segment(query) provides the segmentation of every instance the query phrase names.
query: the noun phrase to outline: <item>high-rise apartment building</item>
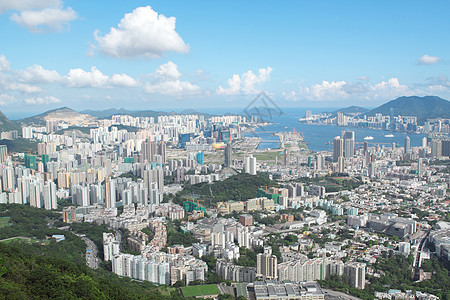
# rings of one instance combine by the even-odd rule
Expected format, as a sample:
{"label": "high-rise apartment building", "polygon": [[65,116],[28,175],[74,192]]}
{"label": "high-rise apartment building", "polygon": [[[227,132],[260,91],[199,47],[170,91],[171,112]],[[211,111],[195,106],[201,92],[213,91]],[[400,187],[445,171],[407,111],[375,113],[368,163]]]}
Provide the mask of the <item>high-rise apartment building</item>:
{"label": "high-rise apartment building", "polygon": [[233,144],[229,143],[226,145],[225,152],[225,158],[224,163],[225,167],[229,167],[232,166],[232,145]]}
{"label": "high-rise apartment building", "polygon": [[355,132],[353,131],[343,131],[342,136],[342,137],[344,140],[344,157],[346,158],[350,158],[354,156],[355,148]]}
{"label": "high-rise apartment building", "polygon": [[272,251],[271,247],[265,247],[264,249],[264,253],[261,253],[257,255],[257,273],[256,275],[265,279],[269,279],[269,280],[278,278],[277,269],[278,271],[277,257],[274,255],[272,255]]}
{"label": "high-rise apartment building", "polygon": [[333,161],[338,161],[339,157],[344,156],[344,141],[341,137],[337,136],[336,136],[333,141]]}

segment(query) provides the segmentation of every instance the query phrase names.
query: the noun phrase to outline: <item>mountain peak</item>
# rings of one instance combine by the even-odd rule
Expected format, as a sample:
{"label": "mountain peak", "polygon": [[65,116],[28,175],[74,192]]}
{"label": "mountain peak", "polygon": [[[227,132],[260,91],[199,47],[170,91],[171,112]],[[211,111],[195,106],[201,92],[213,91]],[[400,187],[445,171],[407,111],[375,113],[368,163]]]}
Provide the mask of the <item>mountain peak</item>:
{"label": "mountain peak", "polygon": [[393,115],[416,116],[419,123],[423,123],[426,119],[437,118],[450,118],[450,102],[437,96],[430,95],[421,97],[417,96],[405,96],[399,97],[369,111],[366,115],[372,116],[378,113],[385,115]]}

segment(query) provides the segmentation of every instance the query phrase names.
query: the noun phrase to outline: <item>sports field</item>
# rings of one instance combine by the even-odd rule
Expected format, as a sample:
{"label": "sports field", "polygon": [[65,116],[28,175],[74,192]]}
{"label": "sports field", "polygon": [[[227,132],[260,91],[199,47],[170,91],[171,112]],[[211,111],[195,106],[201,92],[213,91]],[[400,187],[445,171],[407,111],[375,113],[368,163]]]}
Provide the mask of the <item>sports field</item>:
{"label": "sports field", "polygon": [[186,297],[192,297],[208,295],[215,295],[220,294],[220,292],[216,284],[207,284],[209,285],[204,285],[192,286],[184,287],[182,288],[183,294]]}

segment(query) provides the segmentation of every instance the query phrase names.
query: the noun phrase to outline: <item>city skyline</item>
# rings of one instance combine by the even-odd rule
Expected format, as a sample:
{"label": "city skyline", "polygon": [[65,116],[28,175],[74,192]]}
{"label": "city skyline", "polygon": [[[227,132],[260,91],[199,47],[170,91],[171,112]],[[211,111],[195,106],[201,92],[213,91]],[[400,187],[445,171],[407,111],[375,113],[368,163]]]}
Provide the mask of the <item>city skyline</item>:
{"label": "city skyline", "polygon": [[351,1],[342,3],[324,2],[320,6],[312,3],[234,2],[226,4],[172,1],[129,1],[123,3],[47,0],[32,4],[27,1],[0,1],[0,22],[4,43],[0,49],[0,110],[6,114],[22,112],[30,114],[64,106],[78,110],[116,108],[145,109],[245,107],[261,91],[265,91],[281,107],[341,107],[351,105],[372,107],[404,95],[435,95],[449,99],[448,62],[445,51],[448,42],[440,37],[445,35],[448,22],[444,17],[449,5],[442,0],[426,7],[419,1],[382,2],[368,4]]}

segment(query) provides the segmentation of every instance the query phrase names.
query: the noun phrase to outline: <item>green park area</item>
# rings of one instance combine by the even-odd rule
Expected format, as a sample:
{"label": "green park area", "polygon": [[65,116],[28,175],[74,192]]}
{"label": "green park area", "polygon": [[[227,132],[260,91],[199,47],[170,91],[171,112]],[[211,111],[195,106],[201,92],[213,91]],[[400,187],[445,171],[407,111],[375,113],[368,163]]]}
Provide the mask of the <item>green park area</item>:
{"label": "green park area", "polygon": [[44,241],[38,240],[34,238],[24,237],[15,237],[13,238],[7,238],[9,239],[0,240],[1,243],[12,243],[16,242],[29,244],[30,245],[35,243],[39,243],[42,245],[47,245],[51,242],[47,241]]}
{"label": "green park area", "polygon": [[256,152],[254,155],[254,156],[257,160],[258,161],[270,162],[275,163],[275,161],[277,158],[280,164],[282,157],[283,159],[283,152],[279,150],[268,150],[266,151],[260,152]]}
{"label": "green park area", "polygon": [[167,296],[168,297],[175,292],[176,292],[177,289],[173,287],[163,286],[159,286],[157,289],[157,291],[161,293],[163,296]]}
{"label": "green park area", "polygon": [[9,225],[10,217],[0,217],[0,228],[8,227],[10,224]]}
{"label": "green park area", "polygon": [[216,295],[220,294],[220,292],[216,284],[209,284],[207,285],[203,285],[193,286],[183,287],[182,290],[184,296],[187,297],[207,296],[208,295]]}

